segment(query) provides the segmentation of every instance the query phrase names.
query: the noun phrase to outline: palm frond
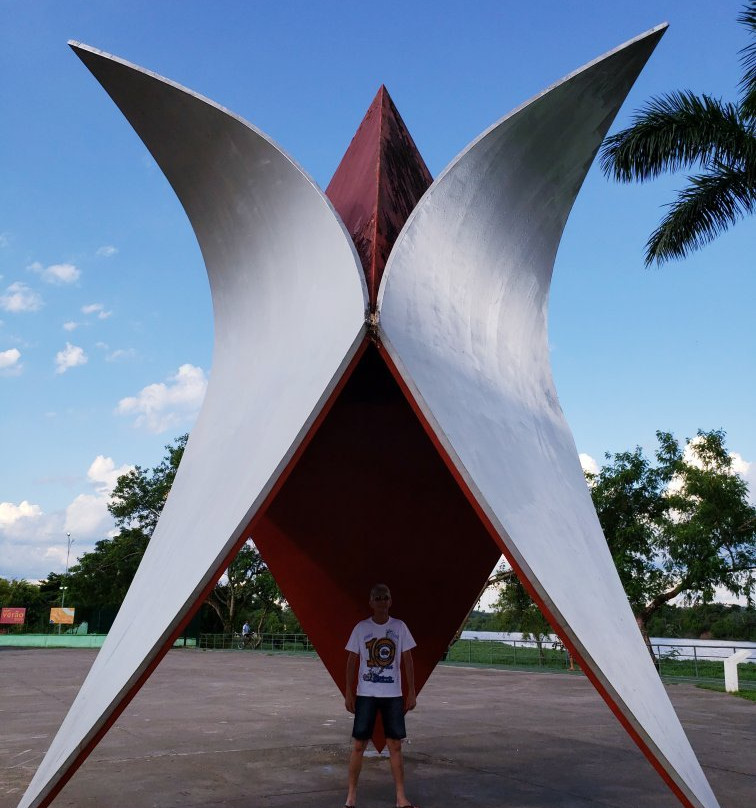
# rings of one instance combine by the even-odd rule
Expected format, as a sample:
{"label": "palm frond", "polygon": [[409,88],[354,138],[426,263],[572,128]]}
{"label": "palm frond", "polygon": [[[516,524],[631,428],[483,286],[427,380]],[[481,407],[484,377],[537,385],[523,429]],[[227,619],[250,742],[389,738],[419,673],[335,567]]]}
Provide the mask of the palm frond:
{"label": "palm frond", "polygon": [[740,51],[742,65],[744,74],[739,84],[742,94],[740,108],[743,115],[752,119],[756,119],[756,0],[750,0],[738,17],[738,21],[747,27],[753,40]]}
{"label": "palm frond", "polygon": [[741,218],[756,211],[756,171],[753,166],[736,168],[718,163],[710,169],[709,173],[689,178],[690,185],[680,193],[657,229],[646,244],[645,266],[655,263],[661,264],[670,259],[681,258],[707,244]]}
{"label": "palm frond", "polygon": [[721,102],[706,95],[698,96],[689,91],[672,93],[653,99],[633,117],[630,127],[605,139],[601,154],[601,168],[606,175],[622,182],[641,181],[655,178],[664,172],[677,170],[697,164],[706,165],[716,162],[731,164],[741,161],[743,152],[749,148],[747,127],[735,104]]}

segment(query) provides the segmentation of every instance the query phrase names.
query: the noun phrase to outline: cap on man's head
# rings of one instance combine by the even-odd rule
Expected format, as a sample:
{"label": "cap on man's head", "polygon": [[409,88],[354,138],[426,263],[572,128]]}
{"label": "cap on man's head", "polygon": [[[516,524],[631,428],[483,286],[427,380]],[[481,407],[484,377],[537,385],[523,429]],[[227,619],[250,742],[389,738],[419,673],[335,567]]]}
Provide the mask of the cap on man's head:
{"label": "cap on man's head", "polygon": [[370,594],[370,598],[373,599],[377,595],[382,595],[384,594],[390,596],[390,591],[388,586],[384,584],[380,583],[374,585],[371,589]]}

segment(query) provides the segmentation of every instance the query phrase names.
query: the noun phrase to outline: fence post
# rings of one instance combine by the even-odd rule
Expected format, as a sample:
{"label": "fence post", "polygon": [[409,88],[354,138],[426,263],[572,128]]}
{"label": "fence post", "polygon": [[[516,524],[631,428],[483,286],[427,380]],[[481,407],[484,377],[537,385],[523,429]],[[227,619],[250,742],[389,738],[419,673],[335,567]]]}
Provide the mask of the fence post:
{"label": "fence post", "polygon": [[739,663],[744,661],[749,658],[750,654],[749,650],[742,650],[734,653],[724,661],[725,684],[725,690],[729,693],[738,693],[739,687],[737,667]]}
{"label": "fence post", "polygon": [[699,678],[698,667],[697,651],[697,647],[693,644],[694,662],[694,672],[695,678]]}

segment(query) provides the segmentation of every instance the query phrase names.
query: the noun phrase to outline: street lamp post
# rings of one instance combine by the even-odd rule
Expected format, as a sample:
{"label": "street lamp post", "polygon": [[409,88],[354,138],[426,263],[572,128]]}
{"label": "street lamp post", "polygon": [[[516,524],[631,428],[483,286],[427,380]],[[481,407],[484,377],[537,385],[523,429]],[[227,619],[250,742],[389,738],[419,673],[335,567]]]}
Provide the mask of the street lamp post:
{"label": "street lamp post", "polygon": [[[65,573],[63,584],[60,588],[62,592],[61,603],[61,610],[65,607],[65,598],[68,580],[69,559],[71,546],[74,541],[71,537],[70,531],[66,533],[67,539],[67,549]],[[58,633],[61,634],[61,622],[58,625]]]}

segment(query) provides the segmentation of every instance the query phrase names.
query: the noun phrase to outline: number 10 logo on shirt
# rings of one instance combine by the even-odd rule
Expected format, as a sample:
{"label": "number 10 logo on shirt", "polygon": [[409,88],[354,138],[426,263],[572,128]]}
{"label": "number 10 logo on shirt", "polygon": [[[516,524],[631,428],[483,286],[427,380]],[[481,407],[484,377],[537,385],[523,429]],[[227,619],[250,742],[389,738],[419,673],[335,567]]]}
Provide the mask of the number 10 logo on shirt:
{"label": "number 10 logo on shirt", "polygon": [[367,667],[377,667],[384,668],[389,667],[393,664],[396,653],[396,647],[393,639],[387,638],[374,638],[367,641],[366,646],[368,652]]}

